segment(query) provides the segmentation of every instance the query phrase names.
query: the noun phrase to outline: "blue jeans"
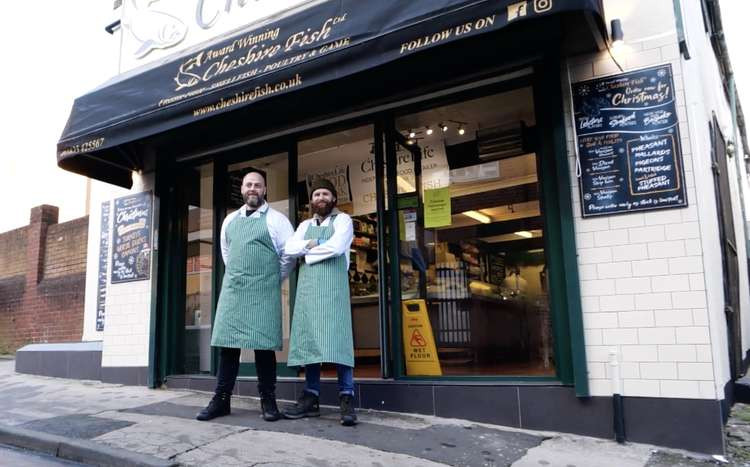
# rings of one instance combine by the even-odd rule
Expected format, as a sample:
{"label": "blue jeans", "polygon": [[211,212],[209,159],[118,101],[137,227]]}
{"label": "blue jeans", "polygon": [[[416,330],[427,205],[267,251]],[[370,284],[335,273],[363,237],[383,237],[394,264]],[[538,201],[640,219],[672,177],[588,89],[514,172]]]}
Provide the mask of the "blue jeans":
{"label": "blue jeans", "polygon": [[[354,395],[353,368],[345,365],[337,364],[337,371],[339,391],[340,395],[345,394]],[[317,363],[318,364],[309,364],[305,366],[305,391],[318,395],[320,394],[320,378],[321,364]]]}

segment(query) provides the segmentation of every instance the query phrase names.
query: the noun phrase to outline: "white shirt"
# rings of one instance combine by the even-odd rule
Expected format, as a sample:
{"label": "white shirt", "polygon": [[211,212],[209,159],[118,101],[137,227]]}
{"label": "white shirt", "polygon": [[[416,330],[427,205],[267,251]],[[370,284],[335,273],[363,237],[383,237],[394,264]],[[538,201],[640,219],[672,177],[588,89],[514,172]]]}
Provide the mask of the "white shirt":
{"label": "white shirt", "polygon": [[[250,215],[251,218],[259,218],[263,212],[266,212],[266,221],[268,230],[274,246],[275,250],[279,257],[280,264],[281,280],[286,278],[294,265],[294,259],[285,255],[284,250],[285,244],[294,233],[293,227],[287,217],[278,211],[270,207],[266,201],[255,212]],[[228,215],[222,223],[220,238],[222,258],[226,266],[228,261],[230,245],[230,241],[227,237],[227,229],[232,220],[239,216],[245,216],[248,209],[247,205],[243,205],[242,207]]]}
{"label": "white shirt", "polygon": [[306,264],[314,264],[330,258],[345,255],[348,269],[351,243],[353,239],[353,226],[351,218],[348,214],[341,212],[334,208],[330,215],[320,222],[320,226],[330,226],[332,215],[336,214],[333,224],[334,232],[331,238],[327,240],[321,245],[311,248],[307,247],[309,240],[305,240],[305,234],[311,223],[315,223],[321,219],[317,214],[311,219],[305,220],[300,224],[292,237],[286,243],[284,253],[291,258],[304,256]]}

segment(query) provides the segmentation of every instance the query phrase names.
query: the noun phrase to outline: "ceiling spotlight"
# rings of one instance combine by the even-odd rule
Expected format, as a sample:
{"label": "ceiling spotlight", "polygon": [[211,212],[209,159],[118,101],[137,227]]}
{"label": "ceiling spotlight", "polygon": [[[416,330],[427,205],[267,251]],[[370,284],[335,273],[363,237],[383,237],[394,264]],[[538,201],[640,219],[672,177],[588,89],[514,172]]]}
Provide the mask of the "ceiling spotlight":
{"label": "ceiling spotlight", "polygon": [[448,125],[443,123],[439,123],[439,125],[438,125],[443,132],[447,132],[448,128]]}
{"label": "ceiling spotlight", "polygon": [[410,140],[407,140],[407,144],[410,145],[416,144],[414,143],[416,142],[412,139],[408,139]]}
{"label": "ceiling spotlight", "polygon": [[428,135],[432,135],[433,133],[433,129],[429,126],[427,126],[426,129],[426,134]]}
{"label": "ceiling spotlight", "polygon": [[516,231],[518,232],[514,232],[514,234],[520,237],[528,239],[533,237],[533,233],[529,231]]}
{"label": "ceiling spotlight", "polygon": [[410,129],[409,132],[409,138],[415,138],[416,134],[415,131]]}
{"label": "ceiling spotlight", "polygon": [[464,130],[463,126],[460,126],[458,130],[458,134],[460,135],[464,135],[465,133],[465,128]]}

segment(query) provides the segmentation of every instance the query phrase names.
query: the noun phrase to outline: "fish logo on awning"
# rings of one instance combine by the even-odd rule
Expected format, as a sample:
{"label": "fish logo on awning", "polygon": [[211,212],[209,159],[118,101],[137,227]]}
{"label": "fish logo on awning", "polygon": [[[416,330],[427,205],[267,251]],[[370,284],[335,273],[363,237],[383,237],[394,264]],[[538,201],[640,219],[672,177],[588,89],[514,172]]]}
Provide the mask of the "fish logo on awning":
{"label": "fish logo on awning", "polygon": [[175,46],[185,39],[188,29],[187,25],[177,17],[164,12],[151,9],[151,5],[160,0],[131,0],[132,13],[124,17],[122,26],[141,44],[134,53],[135,58],[142,58],[155,49],[165,49]]}

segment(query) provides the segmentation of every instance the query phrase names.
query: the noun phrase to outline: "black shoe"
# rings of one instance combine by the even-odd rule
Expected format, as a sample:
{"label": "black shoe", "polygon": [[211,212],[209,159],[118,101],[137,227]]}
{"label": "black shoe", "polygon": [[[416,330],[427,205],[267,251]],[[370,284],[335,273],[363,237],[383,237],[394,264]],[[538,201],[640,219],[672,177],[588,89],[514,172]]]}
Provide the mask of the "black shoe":
{"label": "black shoe", "polygon": [[352,395],[348,394],[342,394],[340,397],[340,412],[341,416],[340,420],[342,425],[347,426],[351,426],[355,425],[357,421],[357,417],[355,413],[354,406],[354,399]]}
{"label": "black shoe", "polygon": [[260,403],[261,403],[262,418],[266,421],[270,422],[279,420],[281,418],[281,414],[278,409],[276,401],[275,394],[271,393],[272,394],[262,395]]}
{"label": "black shoe", "polygon": [[305,417],[315,417],[320,416],[319,399],[315,394],[305,391],[303,391],[298,400],[293,406],[286,408],[283,412],[284,417],[290,419],[297,419]]}
{"label": "black shoe", "polygon": [[197,420],[203,421],[207,421],[221,416],[225,416],[231,414],[231,409],[230,404],[231,394],[216,394],[209,403],[207,407],[200,412],[196,417]]}

